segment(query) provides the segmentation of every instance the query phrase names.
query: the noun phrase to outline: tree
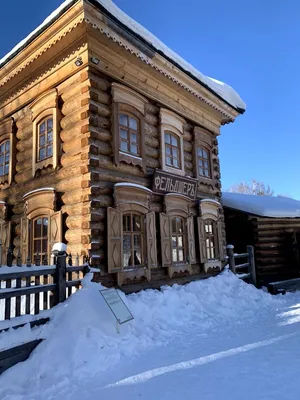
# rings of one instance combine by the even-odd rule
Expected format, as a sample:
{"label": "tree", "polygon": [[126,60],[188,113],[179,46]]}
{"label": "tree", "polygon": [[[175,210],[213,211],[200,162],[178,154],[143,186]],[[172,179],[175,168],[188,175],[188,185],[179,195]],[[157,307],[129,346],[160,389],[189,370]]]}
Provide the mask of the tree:
{"label": "tree", "polygon": [[249,182],[242,182],[238,184],[233,186],[228,190],[229,192],[240,193],[257,195],[262,196],[273,196],[274,194],[274,190],[270,188],[270,186],[263,183],[254,179]]}

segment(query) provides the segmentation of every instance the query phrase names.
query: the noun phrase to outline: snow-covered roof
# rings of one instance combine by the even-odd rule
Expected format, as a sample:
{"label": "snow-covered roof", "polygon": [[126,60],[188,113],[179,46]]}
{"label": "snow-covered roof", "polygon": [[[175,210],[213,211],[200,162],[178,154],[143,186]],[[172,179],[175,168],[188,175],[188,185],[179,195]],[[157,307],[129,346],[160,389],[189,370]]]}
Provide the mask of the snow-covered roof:
{"label": "snow-covered roof", "polygon": [[222,201],[224,206],[234,209],[252,214],[263,217],[292,218],[300,217],[300,201],[293,199],[281,196],[262,196],[245,194],[224,192],[222,194]]}
{"label": "snow-covered roof", "polygon": [[[230,86],[222,82],[206,76],[199,71],[176,53],[170,49],[155,36],[116,6],[112,0],[88,0],[93,3],[97,3],[120,22],[148,43],[182,69],[191,75],[195,79],[200,81],[206,87],[214,92],[220,97],[232,106],[242,112],[246,109],[246,105],[237,92]],[[0,68],[26,46],[32,40],[45,29],[67,9],[76,1],[72,0],[65,0],[63,4],[47,17],[44,22],[40,25],[23,40],[19,43],[7,54],[0,60]]]}

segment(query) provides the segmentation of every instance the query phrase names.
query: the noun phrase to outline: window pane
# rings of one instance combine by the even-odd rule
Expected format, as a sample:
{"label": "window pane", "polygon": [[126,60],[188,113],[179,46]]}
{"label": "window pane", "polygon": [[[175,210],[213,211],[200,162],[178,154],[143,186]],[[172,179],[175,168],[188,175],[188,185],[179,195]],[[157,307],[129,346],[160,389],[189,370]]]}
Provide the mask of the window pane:
{"label": "window pane", "polygon": [[136,143],[137,143],[137,135],[133,133],[131,133],[131,142]]}
{"label": "window pane", "polygon": [[47,131],[52,130],[53,126],[53,119],[51,118],[47,120],[47,130],[49,130]]}
{"label": "window pane", "polygon": [[4,153],[4,149],[5,145],[4,142],[0,147],[0,154],[3,154]]}
{"label": "window pane", "polygon": [[171,148],[167,146],[166,145],[165,151],[166,149],[166,154],[169,155],[171,154]]}
{"label": "window pane", "polygon": [[4,163],[4,157],[2,154],[0,157],[0,164],[3,165]]}
{"label": "window pane", "polygon": [[50,146],[48,146],[47,149],[47,157],[51,157],[53,153],[53,149],[52,145]]}
{"label": "window pane", "polygon": [[138,127],[137,120],[133,119],[135,118],[130,117],[129,120],[129,127],[132,129],[137,131]]}
{"label": "window pane", "polygon": [[123,231],[131,231],[131,215],[124,215],[123,218]]}
{"label": "window pane", "polygon": [[209,177],[209,171],[207,170],[205,170],[205,176],[208,177]]}
{"label": "window pane", "polygon": [[172,220],[172,233],[176,233],[176,220],[174,217]]}
{"label": "window pane", "polygon": [[167,157],[166,160],[166,164],[168,165],[172,165],[172,162],[171,157]]}
{"label": "window pane", "polygon": [[5,143],[5,150],[8,151],[9,151],[10,147],[10,142],[7,140]]}
{"label": "window pane", "polygon": [[178,147],[178,140],[173,134],[171,137],[172,140],[171,141],[172,146]]}
{"label": "window pane", "polygon": [[177,237],[176,236],[172,236],[172,248],[176,248],[177,246]]}
{"label": "window pane", "polygon": [[129,235],[128,236],[124,235],[126,236],[123,236],[123,262],[124,266],[130,266],[129,261],[129,260],[131,257],[131,239]]}
{"label": "window pane", "polygon": [[41,253],[41,241],[39,240],[35,240],[34,243],[34,253]]}
{"label": "window pane", "polygon": [[205,176],[204,171],[204,169],[200,167],[199,170],[199,174],[203,176]]}
{"label": "window pane", "polygon": [[203,158],[206,159],[208,158],[208,154],[207,151],[203,149]]}
{"label": "window pane", "polygon": [[178,261],[184,261],[184,254],[182,249],[178,250]]}
{"label": "window pane", "polygon": [[171,144],[171,139],[170,134],[166,133],[165,136],[165,143],[170,144]]}
{"label": "window pane", "polygon": [[197,153],[199,157],[203,157],[203,150],[200,148],[199,147]]}
{"label": "window pane", "polygon": [[4,174],[4,167],[2,166],[0,166],[0,176],[3,176]]}
{"label": "window pane", "polygon": [[128,132],[126,130],[120,129],[120,132],[121,138],[127,140],[128,138]]}
{"label": "window pane", "polygon": [[212,241],[211,243],[211,258],[215,258],[214,250],[214,246]]}
{"label": "window pane", "polygon": [[41,218],[37,218],[39,219],[35,220],[34,225],[34,238],[38,238],[41,237],[42,231],[42,224],[43,222]]}
{"label": "window pane", "polygon": [[201,167],[203,167],[204,163],[205,162],[201,159],[198,160],[198,165]]}
{"label": "window pane", "polygon": [[141,231],[141,217],[137,215],[133,215],[133,231]]}
{"label": "window pane", "polygon": [[44,146],[45,144],[45,135],[41,135],[40,138],[39,143],[40,147]]}
{"label": "window pane", "polygon": [[41,125],[40,123],[39,130],[40,134],[44,133],[46,129],[46,124],[44,121]]}
{"label": "window pane", "polygon": [[9,162],[10,155],[11,154],[7,153],[5,155],[5,161],[8,162]]}
{"label": "window pane", "polygon": [[127,142],[121,141],[121,151],[129,152],[128,151],[128,143]]}
{"label": "window pane", "polygon": [[7,163],[4,168],[4,175],[8,174],[9,172],[9,166]]}
{"label": "window pane", "polygon": [[48,144],[49,143],[53,142],[53,131],[49,131],[47,137]]}
{"label": "window pane", "polygon": [[48,233],[48,218],[43,218],[43,237],[47,237]]}
{"label": "window pane", "polygon": [[183,236],[178,236],[178,247],[183,247]]}
{"label": "window pane", "polygon": [[44,148],[42,149],[40,149],[39,154],[39,160],[42,160],[46,158],[46,149]]}
{"label": "window pane", "polygon": [[175,158],[173,160],[173,166],[177,168],[179,168],[179,160]]}
{"label": "window pane", "polygon": [[131,145],[131,153],[136,154],[138,154],[138,149],[137,145]]}
{"label": "window pane", "polygon": [[173,262],[177,262],[178,261],[177,256],[177,251],[178,250],[174,249],[172,251],[172,256]]}
{"label": "window pane", "polygon": [[119,117],[119,122],[121,125],[128,126],[128,119],[127,115],[123,114],[120,114]]}
{"label": "window pane", "polygon": [[47,239],[43,239],[45,240],[42,240],[42,251],[43,253],[47,253],[48,249],[48,243]]}

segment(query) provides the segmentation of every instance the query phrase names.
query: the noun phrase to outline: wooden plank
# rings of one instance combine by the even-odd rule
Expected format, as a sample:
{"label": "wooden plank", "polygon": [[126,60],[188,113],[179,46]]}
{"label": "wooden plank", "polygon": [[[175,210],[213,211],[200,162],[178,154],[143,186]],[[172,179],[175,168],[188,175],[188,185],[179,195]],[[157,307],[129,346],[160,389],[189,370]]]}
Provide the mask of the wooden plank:
{"label": "wooden plank", "polygon": [[81,284],[81,280],[75,280],[71,281],[67,281],[66,283],[66,287],[68,288],[71,288],[75,286],[77,286]]}
{"label": "wooden plank", "polygon": [[28,269],[28,271],[21,272],[5,273],[0,271],[0,280],[4,280],[21,278],[30,277],[46,275],[44,274],[51,275],[55,274],[56,268],[49,268],[41,270],[36,270],[32,271],[29,266]]}
{"label": "wooden plank", "polygon": [[245,263],[237,265],[236,264],[236,269],[249,267],[249,262]]}
{"label": "wooden plank", "polygon": [[249,256],[248,253],[241,253],[239,254],[235,254],[234,257],[235,259],[244,258]]}
{"label": "wooden plank", "polygon": [[[48,292],[44,292],[43,297],[43,310],[47,310],[48,308]],[[43,278],[43,285],[47,285],[48,283],[48,275],[44,275]]]}
{"label": "wooden plank", "polygon": [[[12,296],[8,297],[10,298],[6,298],[5,303],[5,320],[9,320],[11,316],[11,297],[14,297]],[[11,288],[11,280],[9,279],[7,280],[6,281],[6,287],[7,289]],[[1,296],[0,298],[1,300]]]}
{"label": "wooden plank", "polygon": [[21,296],[25,295],[34,294],[47,291],[54,291],[56,288],[56,284],[50,284],[46,285],[35,286],[27,287],[29,288],[25,287],[19,289],[13,288],[10,290],[0,290],[0,300],[3,299],[9,299],[13,297],[16,297],[16,293],[17,294]]}
{"label": "wooden plank", "polygon": [[[43,325],[50,321],[50,318],[46,317],[48,318],[41,318],[41,319],[29,322],[31,328],[32,328]],[[9,328],[5,328],[0,330],[0,333],[8,331],[9,329],[13,329],[15,330],[19,328],[23,327],[28,323],[24,323],[22,324],[18,324],[20,325],[13,326]]]}
{"label": "wooden plank", "polygon": [[[27,294],[25,298],[25,312],[26,314],[30,314],[31,309],[30,305],[31,307],[31,299],[29,294]],[[30,287],[31,285],[31,279],[30,277],[26,277],[26,287]]]}
{"label": "wooden plank", "polygon": [[[36,292],[34,298],[34,314],[38,314],[40,311],[40,292]],[[40,286],[40,278],[41,277],[37,276],[35,278],[35,286]]]}
{"label": "wooden plank", "polygon": [[280,291],[279,290],[283,289],[286,291],[296,291],[300,289],[300,278],[296,278],[294,279],[286,280],[284,281],[272,282],[268,284],[268,291],[272,294],[276,294]]}
{"label": "wooden plank", "polygon": [[36,348],[38,344],[42,342],[43,339],[38,339],[32,341],[10,349],[6,350],[0,352],[0,374],[1,374],[6,370],[10,368],[18,363],[26,360],[34,349]]}
{"label": "wooden plank", "polygon": [[[21,314],[21,296],[17,296],[16,298],[15,313],[15,317],[19,317]],[[21,278],[18,278],[16,281],[16,288],[21,288]]]}
{"label": "wooden plank", "polygon": [[86,266],[84,265],[80,266],[67,266],[66,268],[66,272],[79,272],[84,271],[84,270]]}

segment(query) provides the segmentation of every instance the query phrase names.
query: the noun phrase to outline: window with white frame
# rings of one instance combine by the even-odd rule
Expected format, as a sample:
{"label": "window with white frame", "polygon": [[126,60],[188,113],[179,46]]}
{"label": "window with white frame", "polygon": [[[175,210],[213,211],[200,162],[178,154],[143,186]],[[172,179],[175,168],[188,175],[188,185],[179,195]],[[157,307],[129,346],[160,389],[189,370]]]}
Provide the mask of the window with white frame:
{"label": "window with white frame", "polygon": [[179,175],[184,175],[185,173],[184,167],[183,144],[183,128],[185,120],[173,112],[163,108],[160,108],[161,146],[162,169],[169,172]]}

